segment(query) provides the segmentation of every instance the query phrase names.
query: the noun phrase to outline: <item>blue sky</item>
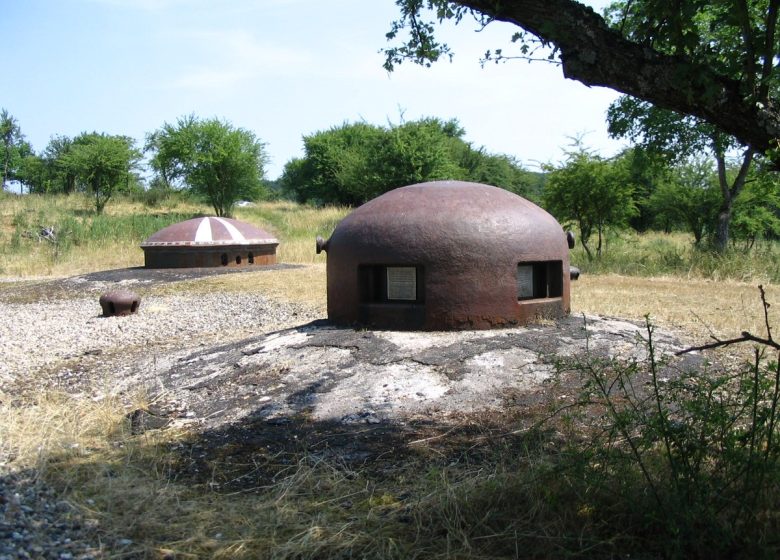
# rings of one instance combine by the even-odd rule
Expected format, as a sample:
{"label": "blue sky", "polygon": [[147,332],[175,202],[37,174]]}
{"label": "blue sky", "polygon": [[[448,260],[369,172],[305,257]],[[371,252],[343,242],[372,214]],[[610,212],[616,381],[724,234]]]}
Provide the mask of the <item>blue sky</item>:
{"label": "blue sky", "polygon": [[[560,68],[549,64],[518,61],[480,68],[479,57],[489,48],[507,48],[514,27],[495,23],[478,34],[469,22],[444,30],[444,36],[456,52],[454,63],[441,62],[428,69],[405,63],[390,75],[382,69],[384,37],[397,13],[393,0],[211,0],[0,0],[0,34],[4,42],[3,71],[0,83],[0,106],[9,110],[34,148],[40,152],[54,134],[74,136],[85,130],[132,136],[142,144],[145,134],[186,114],[221,118],[252,131],[265,142],[271,160],[265,176],[276,179],[288,159],[302,155],[302,136],[349,121],[383,124],[427,116],[458,119],[467,132],[466,140],[491,152],[511,154],[532,170],[541,162],[558,162],[571,136],[585,134],[585,143],[609,156],[621,147],[606,135],[605,110],[617,94],[604,88],[590,88],[563,78]],[[595,0],[589,4],[600,7],[606,2]]]}

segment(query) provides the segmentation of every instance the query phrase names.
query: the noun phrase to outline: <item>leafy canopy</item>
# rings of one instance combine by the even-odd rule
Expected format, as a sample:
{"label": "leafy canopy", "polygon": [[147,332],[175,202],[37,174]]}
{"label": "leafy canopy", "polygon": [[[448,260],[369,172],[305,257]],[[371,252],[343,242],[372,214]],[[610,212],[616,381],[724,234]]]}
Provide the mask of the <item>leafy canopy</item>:
{"label": "leafy canopy", "polygon": [[590,260],[594,256],[589,244],[592,234],[597,234],[596,256],[601,256],[604,231],[609,227],[625,227],[629,219],[637,213],[636,206],[633,196],[635,186],[630,183],[629,169],[625,159],[608,160],[592,154],[577,142],[574,150],[569,152],[566,162],[558,167],[548,167],[549,174],[544,189],[544,206],[563,224],[575,223],[580,231],[580,240]]}
{"label": "leafy canopy", "polygon": [[203,197],[212,205],[217,216],[229,216],[236,202],[243,199],[253,199],[262,194],[264,167],[267,158],[263,143],[251,132],[215,118],[201,120],[192,115],[178,119],[176,125],[165,123],[161,129],[149,135],[147,139],[146,149],[152,152],[150,164],[158,179],[167,185],[182,186]]}
{"label": "leafy canopy", "polygon": [[395,0],[401,14],[387,35],[390,45],[385,51],[388,71],[406,59],[425,66],[452,54],[450,47],[436,38],[437,28],[446,21],[460,22],[467,16],[473,16],[481,27],[495,21],[507,22],[520,28],[511,38],[517,50],[506,53],[501,49],[489,50],[486,57],[501,60],[512,58],[530,58],[538,47],[553,47],[548,57],[560,64],[565,76],[591,86],[606,86],[657,106],[701,119],[761,153],[776,148],[780,137],[780,103],[778,99],[778,70],[775,64],[778,48],[777,22],[780,0],[627,0],[614,3],[606,12],[606,20],[588,7],[573,0]]}
{"label": "leafy canopy", "polygon": [[101,214],[109,199],[122,185],[130,182],[133,178],[132,174],[142,155],[134,146],[134,140],[125,136],[113,136],[102,133],[83,133],[73,141],[73,145],[69,152],[60,158],[62,166],[75,177],[78,184],[93,196],[96,212]]}
{"label": "leafy canopy", "polygon": [[286,166],[281,181],[284,190],[299,201],[354,205],[360,204],[394,188],[432,180],[467,180],[487,183],[521,193],[527,193],[534,178],[509,156],[493,155],[472,148],[463,138],[465,132],[455,120],[443,121],[432,117],[419,120],[385,127],[363,123],[345,124],[304,137],[305,158],[291,160]]}

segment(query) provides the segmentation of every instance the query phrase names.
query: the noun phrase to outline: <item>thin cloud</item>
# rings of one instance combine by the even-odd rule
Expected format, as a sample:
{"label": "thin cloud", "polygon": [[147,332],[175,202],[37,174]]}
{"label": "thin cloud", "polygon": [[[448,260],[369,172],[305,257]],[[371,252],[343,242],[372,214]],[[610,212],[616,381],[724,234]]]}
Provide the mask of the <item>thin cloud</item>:
{"label": "thin cloud", "polygon": [[178,33],[174,40],[181,42],[182,48],[203,52],[202,63],[191,66],[173,78],[166,86],[172,88],[222,89],[237,87],[244,83],[257,79],[265,79],[275,76],[301,73],[312,67],[312,60],[306,51],[276,46],[259,41],[249,32],[241,30],[221,30]]}

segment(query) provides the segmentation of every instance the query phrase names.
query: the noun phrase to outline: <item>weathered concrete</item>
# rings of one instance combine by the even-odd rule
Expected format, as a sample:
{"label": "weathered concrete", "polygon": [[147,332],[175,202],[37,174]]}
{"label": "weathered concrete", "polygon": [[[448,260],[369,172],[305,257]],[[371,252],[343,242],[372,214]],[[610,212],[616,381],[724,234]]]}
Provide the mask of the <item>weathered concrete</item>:
{"label": "weathered concrete", "polygon": [[[158,362],[154,379],[148,379],[151,391],[174,403],[178,414],[210,427],[247,418],[283,424],[293,417],[305,416],[317,421],[334,421],[344,423],[375,423],[438,415],[443,416],[483,411],[501,411],[510,399],[516,403],[518,395],[543,395],[552,381],[561,381],[555,372],[567,370],[566,362],[587,357],[645,360],[644,326],[627,321],[597,317],[571,317],[546,325],[487,331],[437,332],[356,331],[318,322],[249,339],[238,343],[179,354],[165,363]],[[672,335],[658,330],[654,336],[658,356],[668,358],[684,345]],[[678,367],[687,365],[679,360],[671,359]],[[663,375],[674,375],[671,365]],[[700,360],[695,355],[685,360]]]}

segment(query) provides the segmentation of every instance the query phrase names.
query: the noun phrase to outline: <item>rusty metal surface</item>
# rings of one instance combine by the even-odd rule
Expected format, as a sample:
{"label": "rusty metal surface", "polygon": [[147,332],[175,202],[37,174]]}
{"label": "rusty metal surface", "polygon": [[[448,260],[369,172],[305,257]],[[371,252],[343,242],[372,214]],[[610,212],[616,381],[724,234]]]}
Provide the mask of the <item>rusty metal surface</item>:
{"label": "rusty metal surface", "polygon": [[[407,186],[384,194],[358,208],[340,222],[327,242],[318,242],[317,247],[327,251],[328,317],[335,322],[384,328],[438,330],[487,328],[527,324],[541,318],[561,317],[570,311],[570,287],[568,245],[566,234],[552,216],[526,199],[493,186],[453,181],[443,181]],[[411,302],[365,300],[364,271],[387,266],[417,267],[418,298]],[[517,287],[518,263],[545,263],[550,261],[560,262],[560,297],[518,300]]]}
{"label": "rusty metal surface", "polygon": [[144,249],[145,257],[145,268],[189,268],[212,267],[225,267],[270,265],[276,263],[275,247],[245,245],[243,246],[200,247],[178,247],[174,246],[158,247],[148,247]]}
{"label": "rusty metal surface", "polygon": [[250,224],[227,218],[206,217],[188,220],[166,227],[151,236],[140,245],[144,251],[146,268],[178,268],[267,265],[276,263],[276,248],[279,243],[271,234]]}
{"label": "rusty metal surface", "polygon": [[102,311],[104,317],[117,316],[125,316],[137,312],[141,302],[140,297],[135,293],[125,290],[116,290],[104,294],[100,296],[99,301]]}

